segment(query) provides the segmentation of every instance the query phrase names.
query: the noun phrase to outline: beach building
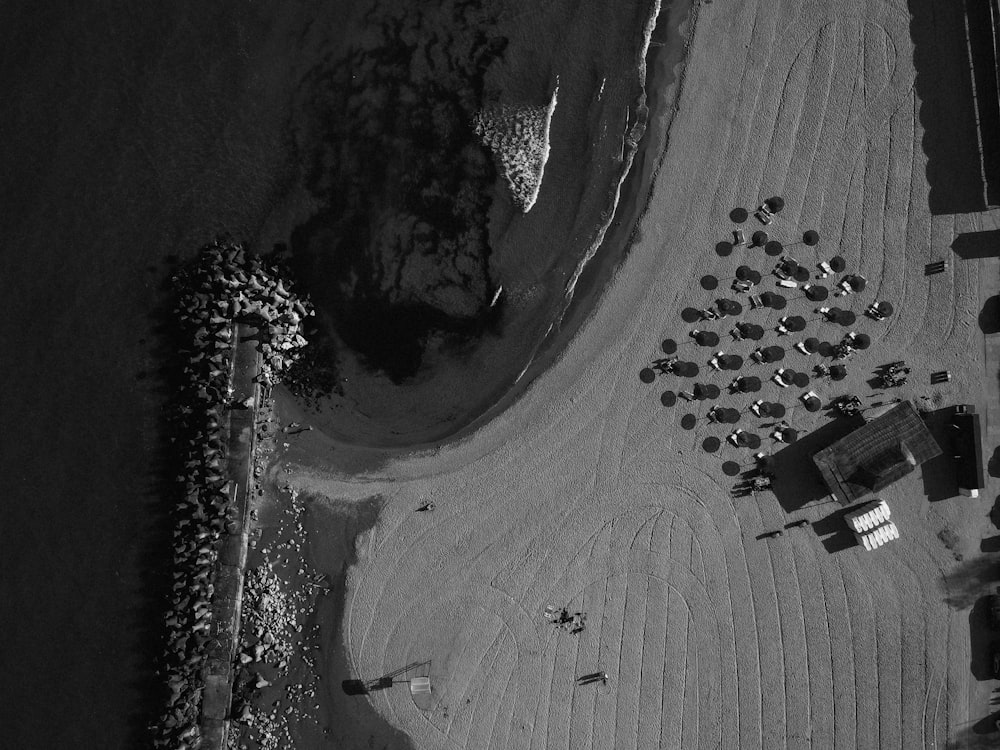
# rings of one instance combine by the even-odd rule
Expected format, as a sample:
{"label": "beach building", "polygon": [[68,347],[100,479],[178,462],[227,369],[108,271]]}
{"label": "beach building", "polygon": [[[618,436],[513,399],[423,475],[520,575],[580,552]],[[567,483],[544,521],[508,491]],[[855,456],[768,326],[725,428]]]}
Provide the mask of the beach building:
{"label": "beach building", "polygon": [[843,505],[850,505],[892,484],[911,472],[926,461],[942,454],[941,449],[910,402],[904,401],[870,417],[863,426],[816,453],[813,459],[832,495]]}

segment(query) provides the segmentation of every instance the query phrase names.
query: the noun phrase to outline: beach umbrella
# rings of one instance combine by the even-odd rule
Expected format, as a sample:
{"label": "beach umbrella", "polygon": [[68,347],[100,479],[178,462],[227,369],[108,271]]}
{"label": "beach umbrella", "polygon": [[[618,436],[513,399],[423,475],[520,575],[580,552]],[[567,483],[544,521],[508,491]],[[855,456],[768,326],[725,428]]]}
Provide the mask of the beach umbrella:
{"label": "beach umbrella", "polygon": [[794,260],[790,258],[784,258],[778,265],[778,269],[785,274],[791,277],[799,267],[799,264]]}
{"label": "beach umbrella", "polygon": [[808,385],[810,380],[808,374],[804,372],[795,372],[792,377],[792,381],[795,386],[800,388],[804,388]]}
{"label": "beach umbrella", "polygon": [[736,433],[735,438],[736,445],[740,447],[749,447],[751,441],[750,438],[750,433],[744,432]]}
{"label": "beach umbrella", "polygon": [[784,248],[781,242],[774,240],[769,240],[764,247],[765,253],[769,256],[775,257],[781,255]]}
{"label": "beach umbrella", "polygon": [[708,398],[712,399],[716,399],[720,396],[721,392],[719,386],[710,383],[705,385],[705,388]]}
{"label": "beach umbrella", "polygon": [[696,363],[690,362],[677,362],[674,367],[674,373],[679,376],[689,378],[695,377],[698,375],[700,368]]}
{"label": "beach umbrella", "polygon": [[814,395],[810,395],[803,399],[805,407],[809,412],[815,412],[820,410],[822,406],[820,399]]}
{"label": "beach umbrella", "polygon": [[686,307],[681,312],[681,317],[684,322],[689,323],[693,323],[699,320],[702,315],[698,309],[691,307]]}
{"label": "beach umbrella", "polygon": [[798,282],[801,283],[807,282],[810,278],[810,271],[806,267],[802,266],[798,266],[792,276],[793,279]]}
{"label": "beach umbrella", "polygon": [[862,276],[854,274],[846,277],[845,280],[854,292],[862,292],[866,286],[866,279]]}
{"label": "beach umbrella", "polygon": [[760,378],[753,376],[745,376],[738,379],[737,384],[738,390],[743,393],[754,392],[758,392],[761,388],[761,382]]}
{"label": "beach umbrella", "polygon": [[703,400],[708,398],[708,392],[704,384],[699,383],[694,385],[693,391],[695,398],[699,400]]}
{"label": "beach umbrella", "polygon": [[725,370],[737,370],[743,367],[744,361],[744,357],[734,354],[729,355],[724,355],[719,358],[720,367]]}
{"label": "beach umbrella", "polygon": [[722,313],[726,315],[738,315],[742,313],[743,309],[742,305],[737,301],[729,299],[719,299],[717,302],[717,306]]}
{"label": "beach umbrella", "polygon": [[764,305],[768,307],[772,307],[776,298],[780,296],[775,293],[770,291],[764,291],[760,296],[761,301]]}
{"label": "beach umbrella", "polygon": [[737,279],[744,281],[748,281],[753,270],[749,266],[741,265],[736,270],[735,274]]}
{"label": "beach umbrella", "polygon": [[675,353],[677,349],[677,344],[675,340],[671,339],[666,339],[661,342],[661,350],[666,354],[670,355]]}
{"label": "beach umbrella", "polygon": [[739,423],[740,418],[740,414],[739,410],[732,408],[726,408],[721,410],[723,414],[723,418],[720,419],[720,421],[731,424]]}
{"label": "beach umbrella", "polygon": [[831,379],[835,381],[843,380],[847,374],[846,366],[842,364],[835,364],[829,368]]}
{"label": "beach umbrella", "polygon": [[704,275],[701,279],[700,283],[702,288],[710,291],[716,289],[718,286],[718,280],[715,276],[711,275]]}
{"label": "beach umbrella", "polygon": [[704,439],[702,446],[705,451],[709,453],[715,453],[719,449],[721,442],[718,437],[710,436]]}
{"label": "beach umbrella", "polygon": [[847,310],[841,310],[836,317],[836,322],[842,326],[847,327],[853,325],[856,321],[856,315],[853,311]]}
{"label": "beach umbrella", "polygon": [[783,208],[785,204],[784,199],[778,196],[775,196],[767,199],[764,203],[772,213],[779,213]]}
{"label": "beach umbrella", "polygon": [[782,294],[772,293],[771,298],[770,307],[775,310],[779,311],[785,309],[787,305],[787,299]]}
{"label": "beach umbrella", "polygon": [[818,347],[817,352],[823,357],[829,357],[833,356],[835,347],[832,343],[828,342],[821,342]]}
{"label": "beach umbrella", "polygon": [[794,315],[795,316],[790,316],[784,319],[783,325],[789,330],[793,332],[800,332],[804,330],[806,326],[806,321],[802,316]]}
{"label": "beach umbrella", "polygon": [[751,238],[753,247],[764,247],[769,240],[768,233],[762,230],[758,230],[753,233]]}
{"label": "beach umbrella", "polygon": [[752,270],[749,275],[747,281],[752,284],[756,285],[761,283],[762,278],[761,273],[755,270]]}
{"label": "beach umbrella", "polygon": [[667,390],[662,393],[660,398],[661,404],[665,407],[672,407],[676,402],[676,395],[673,391]]}
{"label": "beach umbrella", "polygon": [[747,323],[744,328],[741,328],[741,331],[746,338],[756,341],[758,341],[764,336],[765,332],[762,325],[751,323]]}
{"label": "beach umbrella", "polygon": [[828,263],[829,265],[835,273],[840,273],[844,271],[846,267],[846,262],[843,257],[838,255],[833,257]]}
{"label": "beach umbrella", "polygon": [[720,340],[716,332],[699,330],[694,336],[695,341],[701,346],[712,347],[718,345]]}
{"label": "beach umbrella", "polygon": [[785,416],[786,412],[784,405],[777,403],[771,403],[771,412],[770,416],[772,416],[775,418],[780,419]]}
{"label": "beach umbrella", "polygon": [[818,244],[820,238],[819,233],[815,230],[807,230],[803,235],[803,241],[806,245],[810,246],[814,246]]}
{"label": "beach umbrella", "polygon": [[879,313],[883,316],[890,316],[894,311],[892,304],[886,301],[882,301],[877,303],[875,307]]}
{"label": "beach umbrella", "polygon": [[759,436],[754,433],[743,433],[741,434],[746,435],[747,447],[753,450],[755,450],[761,446],[761,440]]}
{"label": "beach umbrella", "polygon": [[805,288],[805,295],[810,301],[819,302],[826,300],[829,295],[829,291],[827,287],[820,285],[810,285]]}
{"label": "beach umbrella", "polygon": [[656,375],[654,371],[650,368],[644,368],[639,372],[640,379],[642,382],[647,384],[652,383],[656,379]]}
{"label": "beach umbrella", "polygon": [[818,339],[814,337],[809,337],[803,341],[803,345],[807,352],[811,354],[817,352],[820,345],[820,343]]}
{"label": "beach umbrella", "polygon": [[694,414],[687,413],[683,416],[681,420],[681,424],[682,428],[686,430],[690,430],[694,428],[697,422],[697,419]]}
{"label": "beach umbrella", "polygon": [[721,241],[716,244],[716,253],[721,257],[726,257],[732,253],[734,245],[730,242],[725,241]]}
{"label": "beach umbrella", "polygon": [[783,439],[785,443],[791,443],[795,442],[798,438],[798,431],[790,427],[781,428],[780,432]]}
{"label": "beach umbrella", "polygon": [[772,411],[773,405],[769,402],[762,402],[757,408],[757,410],[762,417],[767,417],[772,415]]}
{"label": "beach umbrella", "polygon": [[853,339],[852,346],[859,350],[863,350],[868,349],[871,343],[871,339],[869,335],[862,333],[856,335]]}
{"label": "beach umbrella", "polygon": [[785,351],[783,347],[775,345],[770,345],[772,346],[765,347],[763,351],[765,361],[769,363],[782,361],[785,356]]}
{"label": "beach umbrella", "polygon": [[741,207],[737,207],[732,209],[729,215],[730,220],[738,224],[745,222],[749,216],[747,209]]}
{"label": "beach umbrella", "polygon": [[722,470],[725,475],[731,477],[737,476],[740,472],[740,466],[738,463],[731,461],[725,461],[722,466]]}

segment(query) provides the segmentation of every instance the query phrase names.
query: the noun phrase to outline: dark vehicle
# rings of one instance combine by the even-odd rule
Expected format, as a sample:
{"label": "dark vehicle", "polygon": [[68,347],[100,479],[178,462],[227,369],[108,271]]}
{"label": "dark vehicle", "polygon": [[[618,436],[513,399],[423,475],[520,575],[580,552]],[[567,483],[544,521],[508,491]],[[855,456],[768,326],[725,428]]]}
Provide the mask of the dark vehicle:
{"label": "dark vehicle", "polygon": [[809,525],[808,519],[800,519],[795,521],[788,524],[787,528],[799,528],[804,527]]}
{"label": "dark vehicle", "polygon": [[761,537],[768,538],[775,538],[783,536],[783,530],[779,529],[763,533]]}

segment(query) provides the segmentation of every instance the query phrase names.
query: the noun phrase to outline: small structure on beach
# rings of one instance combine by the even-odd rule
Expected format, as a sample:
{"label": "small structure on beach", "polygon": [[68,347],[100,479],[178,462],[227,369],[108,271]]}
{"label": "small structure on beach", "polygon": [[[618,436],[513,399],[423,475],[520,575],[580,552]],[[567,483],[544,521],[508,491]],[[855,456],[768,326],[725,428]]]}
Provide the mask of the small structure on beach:
{"label": "small structure on beach", "polygon": [[831,493],[843,505],[849,505],[894,483],[931,458],[941,455],[941,449],[910,402],[902,401],[872,418],[863,426],[816,453],[813,458]]}
{"label": "small structure on beach", "polygon": [[981,441],[981,426],[979,416],[972,405],[956,405],[950,424],[952,456],[955,462],[956,475],[960,494],[975,498],[985,486],[984,466]]}

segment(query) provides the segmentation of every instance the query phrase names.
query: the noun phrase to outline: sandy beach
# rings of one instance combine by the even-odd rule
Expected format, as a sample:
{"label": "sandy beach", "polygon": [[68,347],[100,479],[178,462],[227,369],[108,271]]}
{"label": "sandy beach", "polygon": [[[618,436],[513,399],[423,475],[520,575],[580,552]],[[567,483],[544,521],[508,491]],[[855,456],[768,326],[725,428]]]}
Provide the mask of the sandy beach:
{"label": "sandy beach", "polygon": [[[806,267],[840,254],[849,270],[868,279],[865,291],[836,301],[858,315],[854,329],[871,336],[872,347],[853,356],[844,382],[812,381],[823,402],[847,392],[870,403],[906,397],[936,413],[955,403],[973,404],[984,417],[987,456],[997,441],[995,327],[981,313],[1000,285],[996,252],[959,252],[991,242],[1000,219],[973,190],[977,143],[950,137],[975,118],[970,103],[957,94],[965,81],[962,15],[925,2],[825,3],[792,0],[781,5],[705,3],[700,7],[669,140],[626,260],[599,293],[576,334],[516,401],[463,439],[428,449],[371,455],[314,431],[291,445],[275,466],[315,509],[380,499],[379,518],[356,538],[342,606],[342,643],[352,676],[370,679],[412,662],[427,663],[433,692],[415,699],[403,684],[368,696],[374,710],[421,748],[742,747],[898,748],[983,746],[990,738],[989,642],[976,603],[994,581],[995,538],[989,515],[998,490],[994,478],[978,500],[956,496],[949,459],[930,463],[880,494],[892,506],[902,539],[873,554],[835,542],[842,521],[802,454],[792,483],[802,496],[762,494],[734,499],[723,461],[747,465],[751,452],[727,445],[727,427],[707,422],[705,401],[662,407],[659,394],[692,385],[673,377],[646,384],[638,376],[671,337],[701,369],[700,380],[725,387],[731,376],[708,368],[711,351],[690,344],[681,309],[707,307],[726,290],[740,264],[768,273],[775,260],[756,247],[716,253],[734,229],[757,230],[754,219],[735,225],[729,214],[780,194],[786,205],[767,231]],[[788,290],[788,311],[746,310],[743,317],[771,330],[784,313],[809,318],[806,334],[833,340],[845,332],[812,313],[816,305]],[[904,359],[914,372],[905,387],[877,394],[867,382],[880,364]],[[553,627],[543,614],[549,605],[586,613],[586,630],[574,635]],[[830,415],[798,408],[787,419],[805,435],[826,426]],[[758,365],[766,397],[794,405],[800,392],[769,383],[773,368]],[[890,300],[897,312],[879,324],[861,315],[875,300]],[[748,355],[754,342],[727,342],[728,320],[712,324],[727,351]],[[785,341],[788,367],[809,371],[815,362]],[[574,679],[597,669],[608,674],[607,684],[579,686]],[[305,529],[314,550],[331,531],[318,521]],[[769,541],[760,535],[803,518],[808,524]],[[795,458],[794,447],[765,441],[765,450]],[[698,283],[711,274],[727,286],[711,292]],[[925,275],[926,263],[950,261],[943,274]],[[808,228],[820,232],[815,248],[799,243]],[[931,386],[929,374],[949,370],[951,381]],[[740,425],[766,435],[769,429],[748,417]],[[723,440],[715,454],[701,448],[711,435]],[[306,418],[286,401],[284,419]],[[751,394],[724,398],[746,408]],[[688,412],[697,417],[693,430],[680,427]]]}

